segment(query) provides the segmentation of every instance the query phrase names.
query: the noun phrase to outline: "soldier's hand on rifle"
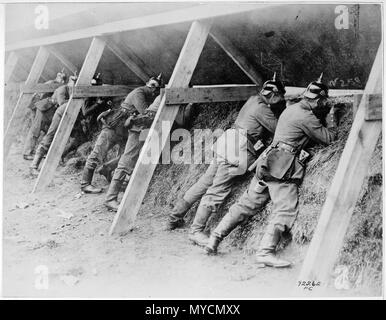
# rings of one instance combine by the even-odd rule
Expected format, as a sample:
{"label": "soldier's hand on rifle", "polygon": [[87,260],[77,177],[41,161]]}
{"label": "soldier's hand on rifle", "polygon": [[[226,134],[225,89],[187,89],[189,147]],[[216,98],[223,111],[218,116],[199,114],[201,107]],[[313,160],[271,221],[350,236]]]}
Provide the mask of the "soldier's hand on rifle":
{"label": "soldier's hand on rifle", "polygon": [[131,116],[129,116],[125,122],[124,125],[124,127],[129,128],[132,126],[133,122],[133,119],[136,117],[133,115]]}

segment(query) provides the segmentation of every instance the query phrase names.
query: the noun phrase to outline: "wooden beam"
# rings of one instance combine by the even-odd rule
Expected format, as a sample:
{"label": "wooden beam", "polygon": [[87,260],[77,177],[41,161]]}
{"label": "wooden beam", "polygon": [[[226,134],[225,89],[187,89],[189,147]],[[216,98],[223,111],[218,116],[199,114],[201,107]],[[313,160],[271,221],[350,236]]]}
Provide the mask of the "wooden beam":
{"label": "wooden beam", "polygon": [[238,66],[252,81],[254,83],[261,86],[263,83],[263,79],[261,75],[256,71],[254,66],[250,63],[241,51],[236,47],[234,45],[224,33],[217,29],[218,30],[212,30],[210,34],[214,40],[226,53]]}
{"label": "wooden beam", "polygon": [[165,94],[166,104],[169,105],[179,104],[196,103],[224,102],[229,101],[246,101],[250,96],[258,94],[259,90],[257,86],[253,85],[249,85],[247,86],[222,86],[220,87],[216,86],[185,88],[165,88]]}
{"label": "wooden beam", "polygon": [[[320,281],[322,287],[327,286],[330,274],[339,254],[348,227],[365,177],[368,172],[368,165],[382,129],[382,121],[365,121],[366,107],[366,99],[362,98],[348,138],[325,201],[313,238],[309,247],[300,273],[299,280],[304,281]],[[365,94],[382,93],[382,62],[383,58],[382,51],[383,45],[381,41],[365,90]]]}
{"label": "wooden beam", "polygon": [[382,94],[368,94],[366,96],[365,94],[366,108],[365,120],[367,121],[378,120],[382,120]]}
{"label": "wooden beam", "polygon": [[7,84],[11,78],[14,72],[19,61],[19,58],[16,52],[11,52],[7,60],[5,65],[4,76],[4,83]]}
{"label": "wooden beam", "polygon": [[[169,136],[170,130],[173,122],[179,110],[179,106],[166,107],[165,98],[163,96],[159,108],[139,157],[127,188],[118,210],[115,216],[109,234],[125,232],[131,228],[142,203],[144,197],[163,148]],[[187,87],[190,81],[203,48],[209,33],[212,21],[201,22],[195,21],[192,24],[167,87]],[[160,137],[160,148],[158,151],[152,150],[152,142],[157,141]],[[145,157],[151,153],[151,162],[144,161]],[[170,125],[166,127],[164,122],[166,122]]]}
{"label": "wooden beam", "polygon": [[31,86],[29,86],[25,84],[21,86],[21,90],[25,93],[50,93],[54,92],[57,88],[63,85],[63,84],[56,83],[50,84],[39,83]]}
{"label": "wooden beam", "polygon": [[75,88],[73,96],[75,98],[99,97],[114,97],[125,96],[129,93],[134,89],[138,87],[138,85],[127,86],[123,85],[105,85],[101,86],[79,86]]}
{"label": "wooden beam", "polygon": [[[363,94],[364,90],[352,89],[330,89],[328,93],[330,97],[347,96],[359,94]],[[303,94],[306,89],[307,88],[299,87],[286,87],[286,92],[285,96],[287,97],[291,97],[296,96]]]}
{"label": "wooden beam", "polygon": [[198,4],[187,9],[181,9],[143,16],[107,23],[96,26],[58,34],[51,36],[8,44],[6,46],[6,51],[11,51],[26,48],[65,42],[75,40],[89,38],[97,36],[104,36],[112,33],[149,28],[153,27],[173,24],[224,16],[244,12],[248,12],[253,10],[271,8],[277,6],[277,4],[260,4],[240,3],[236,4],[224,3],[218,3],[214,4]]}
{"label": "wooden beam", "polygon": [[72,74],[76,73],[78,69],[72,62],[68,60],[68,58],[64,56],[61,52],[54,48],[55,47],[49,46],[48,49],[52,55],[56,57],[56,59],[60,61],[66,69],[67,68]]}
{"label": "wooden beam", "polygon": [[[198,85],[191,88],[172,88],[164,89],[167,91],[166,104],[202,103],[228,101],[241,101],[246,100],[252,95],[259,91],[259,87],[255,85],[245,84],[238,84],[230,85]],[[87,86],[77,86],[74,91],[74,98],[114,96],[120,96],[128,94],[132,90],[138,85],[113,85],[93,86],[89,85]],[[26,93],[33,93],[37,92],[44,93],[53,92],[60,84],[37,84],[33,86],[26,86],[24,82],[18,83],[10,83],[5,85],[5,91],[17,90],[18,91],[22,90]],[[337,89],[333,89],[328,92],[331,97],[345,96],[354,95],[354,97],[363,95],[363,90]],[[295,87],[286,87],[286,97],[290,97],[300,95],[307,88]]]}
{"label": "wooden beam", "polygon": [[[17,133],[19,127],[18,123],[20,118],[27,107],[31,103],[33,95],[32,93],[27,93],[21,92],[18,100],[11,116],[10,120],[7,125],[4,137],[4,159],[6,159],[14,140]],[[48,59],[49,55],[49,51],[41,46],[34,61],[28,76],[25,82],[26,85],[31,86],[37,84],[40,78]]]}
{"label": "wooden beam", "polygon": [[119,45],[111,40],[105,39],[107,46],[126,66],[134,73],[145,83],[147,82],[149,78],[153,73],[153,72],[134,52],[134,51],[125,45],[120,43]]}
{"label": "wooden beam", "polygon": [[[255,95],[259,92],[260,88],[255,85],[246,85],[243,84],[239,85],[222,85],[194,86],[191,88],[165,88],[166,98],[166,104],[170,104],[203,103],[217,102],[234,101],[246,101],[250,96]],[[359,92],[364,92],[359,90],[344,90],[336,89],[329,92],[331,97],[351,95],[355,95]],[[293,87],[286,87],[286,97],[290,97],[302,94],[305,90],[305,88]]]}
{"label": "wooden beam", "polygon": [[[52,179],[61,157],[81,107],[85,100],[75,98],[71,96],[68,102],[60,123],[51,145],[32,192],[42,191],[49,183]],[[105,41],[94,37],[91,44],[80,72],[75,87],[82,85],[87,85],[91,82],[105,47]]]}
{"label": "wooden beam", "polygon": [[[130,92],[139,85],[108,85],[96,86],[88,85],[86,86],[78,86],[74,87],[73,94],[73,98],[103,97],[124,96]],[[17,85],[12,89],[18,89],[20,86],[24,93],[50,93],[56,91],[54,90],[63,84],[38,84],[33,86]]]}

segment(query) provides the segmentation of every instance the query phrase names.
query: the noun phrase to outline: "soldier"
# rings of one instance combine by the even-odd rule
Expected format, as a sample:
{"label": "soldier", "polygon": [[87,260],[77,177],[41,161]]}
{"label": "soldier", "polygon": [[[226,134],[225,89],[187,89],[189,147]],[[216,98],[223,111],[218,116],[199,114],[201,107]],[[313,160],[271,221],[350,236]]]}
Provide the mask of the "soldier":
{"label": "soldier", "polygon": [[[69,140],[63,152],[62,159],[64,159],[66,155],[72,151],[77,149],[80,145],[88,141],[92,141],[93,135],[101,129],[97,120],[97,116],[101,113],[105,111],[113,106],[113,102],[107,98],[99,98],[89,97],[82,106],[81,111],[78,115],[77,119],[71,132]],[[91,81],[91,85],[95,86],[99,86],[104,85],[99,72]]]}
{"label": "soldier", "polygon": [[[189,126],[193,115],[193,103],[189,103],[189,104],[181,106],[175,120],[174,125],[185,128]],[[97,173],[104,176],[109,183],[111,182],[114,171],[117,167],[120,158],[120,154],[119,156],[112,159],[105,163],[96,170]],[[148,109],[148,111],[157,110],[160,104],[161,100],[161,96],[158,96],[151,105]]]}
{"label": "soldier", "polygon": [[160,85],[161,79],[161,75],[150,78],[146,85],[135,89],[127,95],[120,108],[115,110],[110,109],[103,113],[97,118],[104,124],[101,132],[98,137],[93,150],[88,157],[85,166],[82,177],[81,186],[81,190],[86,193],[91,193],[93,194],[102,192],[102,189],[95,187],[91,184],[94,172],[97,166],[101,164],[105,159],[109,150],[115,145],[126,140],[128,134],[125,125],[126,120],[130,117],[136,114],[140,114],[144,113],[146,109],[153,101],[156,96],[156,92]]}
{"label": "soldier", "polygon": [[129,133],[124,152],[121,156],[113,175],[106,197],[105,205],[109,210],[117,211],[119,204],[117,200],[119,192],[124,185],[127,185],[136,164],[141,149],[145,141],[139,139],[141,131],[151,126],[161,101],[161,95],[158,95],[152,104],[147,108],[145,112],[128,119],[126,126],[129,130]]}
{"label": "soldier", "polygon": [[[48,92],[43,94],[35,94],[33,98],[32,102],[29,107],[32,110],[33,118],[31,126],[26,138],[24,146],[23,157],[26,160],[33,160],[33,155],[39,137],[42,130],[46,132],[50,123],[55,112],[55,108],[49,108],[44,111],[44,105],[48,100],[50,95]],[[64,84],[67,77],[63,70],[57,74],[56,79],[45,82],[45,84],[51,84],[55,83]]]}
{"label": "soldier", "polygon": [[[60,122],[62,116],[66,107],[69,98],[71,94],[72,88],[75,84],[77,78],[76,74],[70,77],[68,84],[60,87],[55,90],[53,95],[43,107],[43,109],[47,107],[50,112],[54,111],[54,114],[48,130],[46,134],[37,148],[35,155],[32,162],[30,166],[30,171],[32,175],[38,175],[39,173],[38,169],[41,161],[47,152],[50,146]],[[37,108],[39,111],[39,104]]]}
{"label": "soldier", "polygon": [[[182,226],[184,222],[183,218],[194,202],[201,198],[201,200],[191,227],[189,238],[193,243],[202,246],[207,245],[208,237],[204,232],[209,217],[215,212],[229,194],[236,177],[245,173],[247,168],[253,163],[264,145],[262,141],[273,136],[277,123],[279,117],[285,107],[286,103],[284,98],[285,90],[284,86],[281,81],[276,80],[276,74],[273,79],[264,83],[262,89],[259,94],[249,98],[240,111],[238,116],[235,122],[234,129],[230,129],[225,132],[222,137],[227,136],[231,136],[234,131],[239,132],[244,131],[245,133],[241,135],[240,140],[244,135],[245,145],[246,161],[237,162],[226,155],[221,156],[221,149],[217,151],[218,156],[216,160],[211,163],[205,173],[186,193],[183,198],[178,200],[169,218],[166,228],[166,230],[172,230]],[[226,143],[229,149],[232,141],[228,140]],[[242,166],[240,162],[245,162]]]}
{"label": "soldier", "polygon": [[[301,101],[290,106],[283,112],[278,122],[273,142],[259,158],[257,163],[256,174],[248,188],[238,201],[232,206],[212,233],[205,249],[208,254],[216,254],[218,246],[222,239],[226,236],[238,225],[260,211],[271,198],[273,205],[272,209],[273,219],[269,224],[261,241],[257,255],[257,261],[265,266],[280,267],[288,267],[292,263],[275,257],[275,250],[283,231],[291,229],[298,212],[298,187],[302,181],[305,171],[305,162],[309,155],[303,148],[310,141],[327,145],[335,139],[336,133],[336,124],[335,113],[328,100],[328,87],[322,83],[322,76],[315,82],[311,82],[307,88]],[[327,122],[327,128],[321,124],[324,118]]]}

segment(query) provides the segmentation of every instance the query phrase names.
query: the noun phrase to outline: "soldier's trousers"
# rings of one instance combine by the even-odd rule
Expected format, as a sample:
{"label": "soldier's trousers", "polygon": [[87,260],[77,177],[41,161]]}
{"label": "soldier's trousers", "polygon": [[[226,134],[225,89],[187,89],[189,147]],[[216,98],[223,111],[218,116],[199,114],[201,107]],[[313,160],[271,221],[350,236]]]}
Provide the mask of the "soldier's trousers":
{"label": "soldier's trousers", "polygon": [[[209,166],[204,174],[200,178],[185,194],[183,198],[185,201],[191,205],[201,198],[200,204],[210,208],[214,212],[220,206],[231,191],[232,186],[236,177],[245,173],[240,173],[234,165],[221,161],[214,161]],[[249,167],[254,162],[254,156],[248,152],[247,162]]]}
{"label": "soldier's trousers", "polygon": [[30,155],[33,153],[38,141],[39,136],[41,131],[47,132],[47,130],[54,116],[56,108],[51,108],[44,112],[36,108],[36,112],[26,139],[25,141],[23,153],[25,155]]}
{"label": "soldier's trousers", "polygon": [[235,204],[231,206],[228,212],[213,232],[214,235],[221,239],[228,235],[237,225],[245,221],[254,215],[259,213],[270,200],[273,200],[272,213],[273,217],[269,223],[283,231],[287,228],[291,229],[298,213],[298,186],[293,183],[271,181],[267,182],[254,177],[251,182],[248,188]]}
{"label": "soldier's trousers", "polygon": [[126,177],[131,175],[134,169],[139,156],[139,154],[144,143],[144,141],[139,139],[140,137],[140,133],[135,131],[129,131],[128,139],[127,140],[124,151],[119,160],[117,167],[114,172],[112,180],[117,180],[124,181]]}
{"label": "soldier's trousers", "polygon": [[56,132],[58,128],[62,117],[66,108],[67,103],[60,105],[56,110],[56,111],[53,116],[51,123],[47,132],[43,138],[38,148],[42,148],[46,153],[48,151],[53,140]]}
{"label": "soldier's trousers", "polygon": [[113,148],[117,144],[122,144],[125,138],[123,136],[116,133],[116,130],[110,128],[104,127],[100,133],[95,143],[94,147],[92,151],[89,155],[85,164],[85,168],[95,170],[97,166],[102,164],[105,160],[107,156],[108,151]]}

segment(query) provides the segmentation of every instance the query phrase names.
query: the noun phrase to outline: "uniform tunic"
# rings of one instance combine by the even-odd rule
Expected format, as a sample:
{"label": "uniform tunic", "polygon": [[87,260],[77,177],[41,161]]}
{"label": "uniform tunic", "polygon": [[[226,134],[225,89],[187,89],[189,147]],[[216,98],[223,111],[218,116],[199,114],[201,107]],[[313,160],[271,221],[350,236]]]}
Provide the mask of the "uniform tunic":
{"label": "uniform tunic", "polygon": [[[107,156],[108,151],[117,144],[123,144],[127,138],[127,133],[128,129],[124,127],[124,123],[129,116],[135,113],[143,113],[151,103],[155,97],[150,88],[146,86],[142,86],[135,89],[129,93],[121,105],[122,106],[106,118],[106,124],[99,135],[93,149],[86,162],[85,168],[95,170],[96,167],[104,162]],[[82,182],[82,186],[84,186],[86,182]]]}
{"label": "uniform tunic", "polygon": [[[135,126],[129,130],[129,135],[125,147],[125,149],[119,160],[117,167],[114,172],[112,180],[118,180],[123,181],[129,179],[134,169],[146,137],[145,135],[141,134],[143,128],[139,129],[139,128]],[[152,104],[145,109],[140,113],[150,113],[153,119],[160,105],[161,99],[161,95],[158,95],[154,100]]]}
{"label": "uniform tunic", "polygon": [[[227,230],[230,221],[241,223],[250,217],[257,214],[271,199],[273,203],[272,210],[273,219],[269,222],[282,231],[286,228],[290,229],[294,222],[298,212],[298,184],[287,181],[268,181],[260,180],[255,176],[252,180],[248,188],[235,204],[230,207],[229,211],[223,218],[214,231],[213,234],[221,239],[227,235],[231,230]],[[330,144],[335,138],[335,132],[324,127],[316,116],[312,113],[310,105],[305,99],[299,102],[286,108],[279,119],[273,141],[273,145],[279,142],[283,142],[296,148],[303,146],[307,140],[311,139],[318,143],[326,145]]]}
{"label": "uniform tunic", "polygon": [[[63,85],[56,89],[51,97],[52,100],[56,105],[47,110],[44,111],[37,109],[31,127],[29,131],[25,142],[23,154],[28,155],[32,154],[36,146],[41,131],[48,132],[51,123],[54,117],[56,111],[56,107],[61,105],[67,102],[69,98],[70,93],[68,85]],[[54,82],[48,81],[46,84]]]}
{"label": "uniform tunic", "polygon": [[[201,198],[200,205],[210,208],[212,212],[215,212],[229,194],[236,177],[245,173],[245,170],[241,171],[234,165],[225,160],[214,160],[209,166],[204,174],[185,194],[183,199],[191,205]],[[247,168],[254,162],[256,155],[253,144],[264,137],[274,134],[277,123],[277,117],[273,113],[270,108],[258,94],[249,98],[240,111],[235,122],[235,128],[246,130],[250,146],[247,152]],[[173,217],[172,214],[171,219],[177,220],[183,217]]]}

